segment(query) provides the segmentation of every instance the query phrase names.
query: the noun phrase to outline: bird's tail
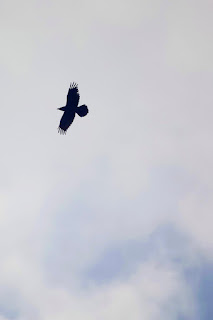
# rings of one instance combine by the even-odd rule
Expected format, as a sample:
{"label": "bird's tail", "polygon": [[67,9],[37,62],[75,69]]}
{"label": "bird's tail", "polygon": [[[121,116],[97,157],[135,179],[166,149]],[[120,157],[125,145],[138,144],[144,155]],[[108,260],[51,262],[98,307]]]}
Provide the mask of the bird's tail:
{"label": "bird's tail", "polygon": [[86,116],[89,111],[86,105],[82,105],[76,108],[76,113],[81,117],[82,117]]}

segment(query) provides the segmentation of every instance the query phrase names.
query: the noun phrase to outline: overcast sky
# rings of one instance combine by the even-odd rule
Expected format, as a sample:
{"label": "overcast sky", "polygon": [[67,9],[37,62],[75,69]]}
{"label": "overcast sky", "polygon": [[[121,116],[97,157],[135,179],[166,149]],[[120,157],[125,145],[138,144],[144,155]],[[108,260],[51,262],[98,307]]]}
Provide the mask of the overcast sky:
{"label": "overcast sky", "polygon": [[[213,43],[212,0],[86,0],[71,1],[63,0],[26,0],[12,1],[0,1],[0,111],[1,161],[0,176],[0,320],[179,320],[213,320],[212,296],[213,292],[213,178],[212,123]],[[57,129],[62,113],[56,109],[65,106],[69,84],[74,81],[79,84],[80,104],[88,104],[89,114],[83,118],[77,117],[65,136],[58,135]]]}

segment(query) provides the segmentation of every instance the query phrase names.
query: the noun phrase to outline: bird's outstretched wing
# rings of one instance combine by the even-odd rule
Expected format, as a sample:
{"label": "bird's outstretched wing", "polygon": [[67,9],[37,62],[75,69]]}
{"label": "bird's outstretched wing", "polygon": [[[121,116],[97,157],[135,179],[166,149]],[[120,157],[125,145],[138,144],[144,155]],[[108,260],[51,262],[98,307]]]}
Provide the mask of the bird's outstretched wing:
{"label": "bird's outstretched wing", "polygon": [[76,108],[76,113],[81,117],[82,117],[86,116],[89,111],[86,105],[81,105],[80,107]]}
{"label": "bird's outstretched wing", "polygon": [[67,96],[67,107],[77,107],[79,100],[80,94],[79,96],[78,85],[74,82],[70,84],[70,86]]}
{"label": "bird's outstretched wing", "polygon": [[61,134],[66,134],[66,132],[69,127],[72,123],[75,117],[75,112],[71,113],[67,111],[65,111],[60,121],[59,127],[58,128],[58,132]]}

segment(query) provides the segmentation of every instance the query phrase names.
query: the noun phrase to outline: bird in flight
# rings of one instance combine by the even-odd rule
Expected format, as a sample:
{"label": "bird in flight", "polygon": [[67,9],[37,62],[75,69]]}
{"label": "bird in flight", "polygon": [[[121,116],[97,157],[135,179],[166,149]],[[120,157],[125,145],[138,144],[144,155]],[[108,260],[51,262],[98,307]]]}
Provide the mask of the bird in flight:
{"label": "bird in flight", "polygon": [[79,99],[80,97],[77,84],[73,82],[73,83],[70,84],[70,87],[67,96],[67,101],[66,106],[57,109],[63,111],[64,111],[64,113],[60,121],[59,127],[58,128],[58,132],[61,134],[66,134],[66,132],[69,127],[72,123],[75,117],[76,112],[80,117],[82,117],[86,116],[89,111],[86,105],[82,105],[78,107]]}

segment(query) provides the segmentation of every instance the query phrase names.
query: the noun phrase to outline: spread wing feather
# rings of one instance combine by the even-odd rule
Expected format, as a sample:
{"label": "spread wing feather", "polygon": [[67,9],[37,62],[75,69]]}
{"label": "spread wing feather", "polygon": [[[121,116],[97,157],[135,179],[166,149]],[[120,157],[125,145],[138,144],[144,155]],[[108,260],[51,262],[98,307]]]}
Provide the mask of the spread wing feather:
{"label": "spread wing feather", "polygon": [[66,132],[69,127],[72,123],[75,117],[75,112],[69,113],[71,112],[65,111],[60,121],[59,127],[58,128],[58,132],[61,134],[66,134]]}
{"label": "spread wing feather", "polygon": [[77,107],[79,101],[80,95],[79,96],[78,85],[74,82],[70,84],[70,86],[67,96],[67,107]]}

